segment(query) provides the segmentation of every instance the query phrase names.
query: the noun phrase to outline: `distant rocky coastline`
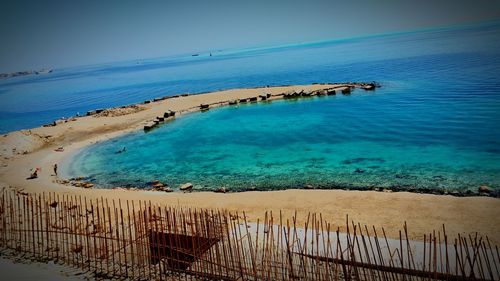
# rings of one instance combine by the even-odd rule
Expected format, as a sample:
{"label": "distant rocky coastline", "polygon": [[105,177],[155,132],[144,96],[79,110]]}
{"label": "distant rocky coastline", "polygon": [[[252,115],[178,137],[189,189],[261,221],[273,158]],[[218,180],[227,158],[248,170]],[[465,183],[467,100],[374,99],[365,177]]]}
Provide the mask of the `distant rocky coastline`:
{"label": "distant rocky coastline", "polygon": [[0,73],[0,79],[4,79],[16,77],[21,76],[33,75],[46,74],[50,73],[54,70],[50,69],[42,69],[38,70],[35,70],[23,71],[8,73]]}

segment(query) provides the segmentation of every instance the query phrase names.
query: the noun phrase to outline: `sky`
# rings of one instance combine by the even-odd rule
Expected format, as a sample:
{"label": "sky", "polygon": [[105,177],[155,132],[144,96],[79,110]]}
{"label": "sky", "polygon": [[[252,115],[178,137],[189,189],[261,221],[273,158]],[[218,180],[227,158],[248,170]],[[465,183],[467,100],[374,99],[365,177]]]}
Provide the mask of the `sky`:
{"label": "sky", "polygon": [[0,73],[42,68],[57,68],[129,60],[142,59],[225,49],[267,46],[395,32],[490,20],[500,18],[500,0],[474,0],[470,1],[450,0],[352,0],[348,1],[328,0],[266,0],[209,0],[201,1],[185,0],[145,1],[56,0],[36,1],[17,0],[0,2]]}

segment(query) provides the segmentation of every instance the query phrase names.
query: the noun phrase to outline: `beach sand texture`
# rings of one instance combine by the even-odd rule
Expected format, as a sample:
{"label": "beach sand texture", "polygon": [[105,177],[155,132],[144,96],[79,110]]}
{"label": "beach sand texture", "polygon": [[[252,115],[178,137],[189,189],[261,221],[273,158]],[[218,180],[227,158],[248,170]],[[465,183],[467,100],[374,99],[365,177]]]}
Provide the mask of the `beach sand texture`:
{"label": "beach sand texture", "polygon": [[[145,200],[164,205],[192,206],[198,208],[220,208],[235,212],[245,212],[250,221],[256,221],[263,218],[265,211],[282,212],[285,217],[290,217],[297,211],[299,225],[304,224],[310,212],[322,213],[324,219],[344,226],[347,213],[350,220],[363,224],[384,227],[389,237],[397,238],[404,222],[408,222],[410,239],[421,240],[423,236],[445,224],[448,233],[479,233],[489,236],[493,243],[500,244],[500,199],[487,197],[460,197],[402,192],[351,191],[337,190],[293,190],[262,192],[229,193],[223,194],[203,192],[183,193],[170,193],[145,191],[86,189],[67,186],[56,182],[56,177],[52,175],[52,164],[58,163],[61,170],[72,155],[85,146],[143,128],[146,124],[169,109],[181,114],[199,110],[200,104],[209,104],[213,107],[227,104],[230,100],[254,97],[265,94],[273,95],[272,99],[281,98],[280,94],[289,92],[312,91],[336,87],[343,89],[346,84],[315,84],[307,85],[238,89],[178,97],[139,105],[140,109],[128,114],[116,116],[86,116],[51,127],[42,127],[10,133],[0,137],[0,184],[5,187],[10,186],[29,193],[52,192],[73,195],[83,194],[88,198],[102,198],[129,200]],[[26,180],[33,167],[41,167],[38,179]],[[53,151],[63,146],[64,152]]]}

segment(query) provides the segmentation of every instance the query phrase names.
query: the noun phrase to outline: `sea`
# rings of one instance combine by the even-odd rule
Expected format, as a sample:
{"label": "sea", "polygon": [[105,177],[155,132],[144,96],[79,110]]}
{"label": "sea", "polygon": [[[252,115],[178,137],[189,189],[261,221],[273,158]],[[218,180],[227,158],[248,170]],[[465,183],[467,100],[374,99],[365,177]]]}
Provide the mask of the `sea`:
{"label": "sea", "polygon": [[[498,192],[500,188],[500,21],[493,21],[476,24],[442,27],[434,29],[268,47],[224,50],[144,60],[139,60],[53,70],[50,74],[33,75],[0,80],[0,133],[40,126],[59,118],[85,114],[89,110],[131,104],[158,97],[235,88],[352,81],[377,82],[382,86],[371,92],[358,89],[351,94],[292,100],[282,100],[224,107],[183,115],[150,132],[138,131],[90,146],[80,151],[64,169],[68,177],[84,176],[101,188],[110,188],[118,186],[148,188],[148,182],[159,180],[177,190],[182,183],[192,182],[195,190],[214,190],[225,186],[229,191],[293,189],[309,186],[320,189],[384,189],[463,194],[475,194],[481,185]],[[127,151],[117,154],[124,146]]]}

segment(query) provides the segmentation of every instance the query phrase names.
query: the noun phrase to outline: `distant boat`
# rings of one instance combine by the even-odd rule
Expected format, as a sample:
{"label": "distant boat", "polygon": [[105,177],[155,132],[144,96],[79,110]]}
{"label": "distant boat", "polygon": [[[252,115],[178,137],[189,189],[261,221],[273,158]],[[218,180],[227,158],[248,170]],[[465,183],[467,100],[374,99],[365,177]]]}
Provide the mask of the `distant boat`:
{"label": "distant boat", "polygon": [[199,54],[192,54],[192,56],[199,56]]}

